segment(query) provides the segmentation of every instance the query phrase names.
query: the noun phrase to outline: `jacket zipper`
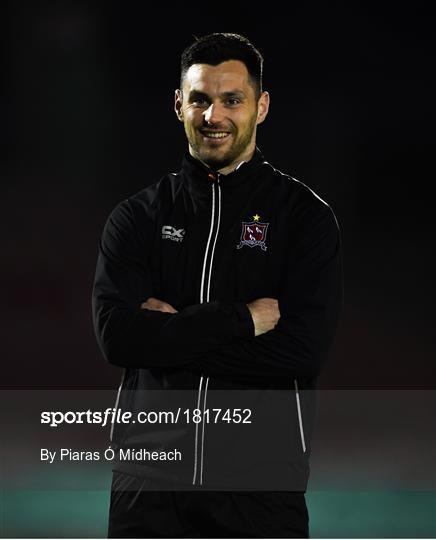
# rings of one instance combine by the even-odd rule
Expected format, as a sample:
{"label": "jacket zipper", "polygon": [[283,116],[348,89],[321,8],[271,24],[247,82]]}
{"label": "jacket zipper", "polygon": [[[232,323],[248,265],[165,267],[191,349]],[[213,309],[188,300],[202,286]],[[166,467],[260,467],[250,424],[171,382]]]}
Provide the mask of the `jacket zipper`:
{"label": "jacket zipper", "polygon": [[[209,180],[217,180],[211,184],[212,196],[211,218],[210,229],[204,256],[200,292],[200,303],[206,302],[210,302],[210,292],[213,262],[215,249],[220,226],[221,208],[221,199],[220,174],[208,173]],[[203,484],[203,461],[205,428],[205,415],[209,377],[207,377],[204,389],[204,394],[202,412],[202,426],[201,439],[200,464],[199,485]],[[194,485],[196,481],[198,466],[198,437],[199,425],[197,422],[195,433],[194,466],[193,480],[192,484]],[[199,383],[197,404],[197,408],[200,409],[203,375],[201,375]]]}
{"label": "jacket zipper", "polygon": [[[122,389],[126,375],[127,368],[126,370],[126,367],[123,371],[120,383],[117,394],[114,408],[116,409],[117,411],[119,402]],[[115,422],[112,422],[109,440],[111,444],[113,441],[114,430]]]}
{"label": "jacket zipper", "polygon": [[295,393],[296,397],[297,411],[299,423],[300,433],[302,445],[303,453],[307,452],[306,451],[305,437],[304,433],[302,415],[300,402],[299,391],[297,381],[298,380],[294,379]]}

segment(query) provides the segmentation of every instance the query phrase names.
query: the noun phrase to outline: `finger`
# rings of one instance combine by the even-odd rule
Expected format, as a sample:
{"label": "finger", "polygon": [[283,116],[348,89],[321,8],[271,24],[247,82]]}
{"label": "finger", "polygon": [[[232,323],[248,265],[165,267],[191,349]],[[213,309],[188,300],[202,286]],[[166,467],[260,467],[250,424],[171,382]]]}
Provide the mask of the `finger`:
{"label": "finger", "polygon": [[160,311],[170,313],[177,313],[177,309],[176,311],[172,306],[168,304],[164,304],[160,310]]}
{"label": "finger", "polygon": [[151,303],[147,301],[141,304],[141,309],[147,309],[153,311],[157,311],[171,313],[176,313],[179,312],[172,307],[172,306],[163,302],[153,303]]}
{"label": "finger", "polygon": [[150,311],[160,311],[162,310],[157,307],[146,303],[141,304],[141,306],[142,311],[143,310],[146,309]]}
{"label": "finger", "polygon": [[169,304],[163,301],[153,297],[150,297],[141,305],[145,305],[147,309],[162,310],[166,307],[171,307]]}

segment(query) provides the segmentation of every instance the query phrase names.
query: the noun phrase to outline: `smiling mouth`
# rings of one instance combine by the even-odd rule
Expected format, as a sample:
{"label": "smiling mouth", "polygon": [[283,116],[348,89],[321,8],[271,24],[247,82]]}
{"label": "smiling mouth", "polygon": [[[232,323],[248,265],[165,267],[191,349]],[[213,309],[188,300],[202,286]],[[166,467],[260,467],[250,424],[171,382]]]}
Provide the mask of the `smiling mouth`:
{"label": "smiling mouth", "polygon": [[212,139],[223,139],[230,135],[230,132],[218,131],[213,131],[215,132],[209,131],[201,131],[202,135],[207,138]]}

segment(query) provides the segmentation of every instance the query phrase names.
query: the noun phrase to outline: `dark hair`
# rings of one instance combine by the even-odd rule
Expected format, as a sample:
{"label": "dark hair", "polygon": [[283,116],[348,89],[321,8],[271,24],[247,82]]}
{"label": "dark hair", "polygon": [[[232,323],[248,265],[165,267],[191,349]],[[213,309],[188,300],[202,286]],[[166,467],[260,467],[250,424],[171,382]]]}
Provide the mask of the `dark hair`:
{"label": "dark hair", "polygon": [[198,38],[182,52],[181,59],[181,73],[180,84],[182,89],[184,76],[190,67],[194,64],[202,63],[214,66],[228,60],[238,60],[244,63],[250,76],[251,81],[255,89],[257,99],[262,91],[262,80],[263,58],[259,51],[256,49],[248,39],[241,35],[232,33],[213,33],[208,35]]}

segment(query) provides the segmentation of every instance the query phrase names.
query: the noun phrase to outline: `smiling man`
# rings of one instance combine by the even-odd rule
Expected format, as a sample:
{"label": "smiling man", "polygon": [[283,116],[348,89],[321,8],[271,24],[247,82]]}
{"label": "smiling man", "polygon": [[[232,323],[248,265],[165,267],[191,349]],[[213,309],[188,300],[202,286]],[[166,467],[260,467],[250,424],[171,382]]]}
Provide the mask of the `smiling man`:
{"label": "smiling man", "polygon": [[202,64],[194,64],[188,67],[190,61],[186,58],[186,65],[182,66],[181,90],[176,91],[175,109],[179,119],[184,123],[190,154],[206,165],[224,174],[231,172],[238,164],[251,159],[256,145],[256,128],[267,116],[269,104],[269,93],[260,91],[260,84],[255,75],[251,76],[245,64],[239,60],[227,60],[216,65]]}
{"label": "smiling man", "polygon": [[[181,422],[169,423],[115,425],[110,437],[114,452],[160,454],[178,450],[181,457],[178,463],[115,460],[109,519],[109,537],[158,537],[247,538],[308,537],[308,517],[305,496],[309,472],[310,439],[314,412],[313,389],[334,337],[342,296],[341,253],[338,226],[330,207],[302,183],[270,166],[256,146],[257,127],[267,118],[270,96],[262,87],[262,56],[246,38],[235,34],[216,33],[198,39],[182,53],[180,89],[175,91],[175,111],[185,130],[188,146],[180,172],[172,173],[120,203],[110,215],[102,235],[93,293],[93,314],[97,339],[108,362],[124,369],[116,406],[134,417],[158,409],[154,391],[159,390],[166,418],[170,413],[173,391],[182,390],[189,401]],[[240,400],[250,398],[253,408],[240,409]],[[280,396],[280,406],[271,414],[270,404]]]}

